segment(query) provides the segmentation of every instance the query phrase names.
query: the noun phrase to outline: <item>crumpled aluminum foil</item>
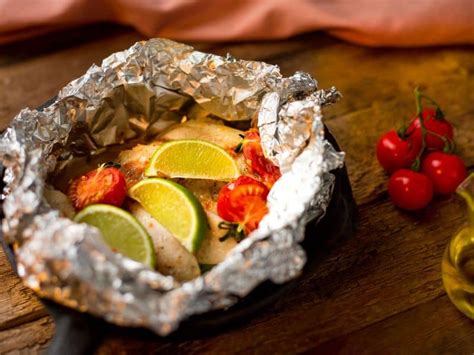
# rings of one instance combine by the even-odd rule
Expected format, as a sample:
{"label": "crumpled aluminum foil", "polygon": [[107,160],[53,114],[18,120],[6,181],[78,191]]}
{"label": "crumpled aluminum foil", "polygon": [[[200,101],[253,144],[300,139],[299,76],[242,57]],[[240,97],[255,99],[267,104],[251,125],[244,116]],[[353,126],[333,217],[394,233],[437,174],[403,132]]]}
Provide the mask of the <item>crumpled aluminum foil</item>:
{"label": "crumpled aluminum foil", "polygon": [[[23,109],[0,138],[0,158],[6,170],[3,208],[5,216],[2,228],[7,242],[14,243],[19,273],[25,284],[42,296],[76,309],[89,312],[121,325],[147,327],[164,336],[177,328],[182,320],[192,315],[231,306],[265,280],[282,283],[299,276],[306,260],[305,252],[299,244],[304,237],[305,224],[309,221],[323,216],[331,197],[334,178],[330,171],[343,165],[343,153],[337,153],[324,138],[321,106],[337,101],[340,95],[335,89],[317,91],[317,82],[305,73],[298,73],[288,78],[282,77],[277,66],[198,52],[186,45],[163,39],[155,39],[135,44],[129,49],[112,55],[61,90],[55,102],[42,111]],[[191,118],[206,115],[216,116],[228,121],[257,120],[265,153],[280,166],[283,174],[273,187],[268,198],[269,212],[261,222],[259,228],[234,248],[225,260],[203,276],[184,284],[110,251],[103,243],[99,231],[90,226],[74,223],[49,206],[43,196],[47,176],[74,157],[88,157],[103,151],[109,146],[152,136],[184,116]]]}

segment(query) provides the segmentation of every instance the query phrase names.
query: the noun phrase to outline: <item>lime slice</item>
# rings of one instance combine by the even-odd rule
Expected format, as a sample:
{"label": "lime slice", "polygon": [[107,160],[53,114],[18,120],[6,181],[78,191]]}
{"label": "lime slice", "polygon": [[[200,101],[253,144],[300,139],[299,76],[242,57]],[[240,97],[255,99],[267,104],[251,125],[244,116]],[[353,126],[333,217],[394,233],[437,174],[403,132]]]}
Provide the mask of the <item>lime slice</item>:
{"label": "lime slice", "polygon": [[105,242],[111,249],[120,253],[134,260],[155,268],[155,253],[153,243],[150,237],[142,225],[129,213],[119,208],[110,205],[100,204],[94,204],[88,206],[76,215],[74,219],[77,222],[86,223],[95,227],[100,231]]}
{"label": "lime slice", "polygon": [[205,214],[201,205],[194,195],[184,187],[172,181],[160,178],[152,178],[143,180],[132,187],[128,193],[130,197],[140,203],[145,210],[163,226],[171,232],[182,244],[186,249],[193,253],[197,251],[207,231],[207,222]]}
{"label": "lime slice", "polygon": [[150,177],[156,176],[160,173],[173,178],[209,179],[210,180],[229,181],[237,178],[240,174],[238,167],[233,157],[222,148],[215,144],[200,140],[177,140],[168,142],[160,146],[153,155],[145,171],[145,175]]}

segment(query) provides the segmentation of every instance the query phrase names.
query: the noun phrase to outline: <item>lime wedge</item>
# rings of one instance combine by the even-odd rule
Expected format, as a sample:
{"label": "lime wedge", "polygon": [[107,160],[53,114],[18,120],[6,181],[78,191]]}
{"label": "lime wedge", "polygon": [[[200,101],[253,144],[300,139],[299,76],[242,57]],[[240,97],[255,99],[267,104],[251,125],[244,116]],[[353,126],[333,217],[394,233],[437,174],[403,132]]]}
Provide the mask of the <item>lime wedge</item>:
{"label": "lime wedge", "polygon": [[177,238],[186,249],[193,253],[198,250],[207,230],[207,222],[205,214],[201,205],[194,195],[184,187],[172,181],[160,178],[151,178],[143,180],[132,187],[128,193],[130,197],[140,203],[143,208],[154,218]]}
{"label": "lime wedge", "polygon": [[94,204],[88,206],[76,215],[74,219],[77,222],[86,223],[95,227],[100,231],[105,242],[111,249],[120,253],[134,260],[155,268],[155,254],[153,242],[143,226],[129,213],[117,207],[103,204]]}
{"label": "lime wedge", "polygon": [[158,148],[153,155],[145,172],[145,176],[151,177],[156,176],[160,173],[166,176],[174,178],[207,179],[211,180],[228,181],[235,179],[240,175],[238,167],[233,157],[222,148],[215,144],[200,140],[178,140],[165,143]]}

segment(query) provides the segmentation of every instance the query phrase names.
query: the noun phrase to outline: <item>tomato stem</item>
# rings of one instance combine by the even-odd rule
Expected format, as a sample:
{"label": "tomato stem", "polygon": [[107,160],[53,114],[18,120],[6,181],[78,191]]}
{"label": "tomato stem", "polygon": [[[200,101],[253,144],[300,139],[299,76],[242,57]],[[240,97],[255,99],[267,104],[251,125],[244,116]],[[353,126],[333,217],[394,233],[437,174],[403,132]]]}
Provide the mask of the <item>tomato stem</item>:
{"label": "tomato stem", "polygon": [[425,143],[426,135],[429,134],[437,137],[443,141],[445,145],[444,146],[443,151],[447,153],[452,153],[455,147],[454,142],[451,140],[437,133],[427,129],[424,124],[423,113],[422,100],[423,98],[427,100],[436,106],[436,110],[435,119],[444,119],[444,114],[441,109],[438,103],[431,98],[427,96],[420,91],[417,86],[414,91],[415,95],[417,112],[416,111],[416,115],[420,122],[420,127],[422,131],[422,149],[419,156],[420,158],[423,153],[425,149]]}
{"label": "tomato stem", "polygon": [[453,140],[450,139],[435,132],[430,130],[426,130],[428,135],[429,134],[432,135],[440,139],[444,142],[443,152],[447,153],[451,153],[453,152],[455,148],[455,144]]}
{"label": "tomato stem", "polygon": [[411,134],[407,134],[408,128],[409,128],[409,124],[407,124],[407,121],[405,116],[403,119],[403,124],[397,131],[397,133],[400,138],[404,140],[408,138]]}
{"label": "tomato stem", "polygon": [[423,116],[422,103],[421,104],[422,95],[417,86],[414,91],[416,103],[416,116],[418,119],[420,123],[420,127],[422,135],[422,144],[421,149],[417,156],[417,157],[412,165],[412,170],[417,171],[419,171],[421,163],[421,157],[423,154],[425,150],[426,146],[426,141],[425,143],[427,130],[424,124]]}
{"label": "tomato stem", "polygon": [[424,99],[431,103],[436,109],[435,114],[435,118],[439,120],[441,120],[445,118],[444,112],[441,109],[440,105],[433,99],[422,92],[420,91],[418,87],[415,88],[415,93],[418,92],[419,96]]}

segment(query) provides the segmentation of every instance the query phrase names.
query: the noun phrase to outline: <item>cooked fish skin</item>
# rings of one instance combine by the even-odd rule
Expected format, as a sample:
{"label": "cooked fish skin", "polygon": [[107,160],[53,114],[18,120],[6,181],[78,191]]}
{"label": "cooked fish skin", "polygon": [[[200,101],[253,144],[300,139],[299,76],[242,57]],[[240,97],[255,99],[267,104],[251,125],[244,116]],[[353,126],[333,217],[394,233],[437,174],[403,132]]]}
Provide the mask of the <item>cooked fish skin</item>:
{"label": "cooked fish skin", "polygon": [[131,149],[122,151],[118,154],[117,161],[121,167],[120,169],[124,174],[127,186],[128,189],[140,181],[144,178],[143,173],[151,157],[156,150],[163,142],[155,141],[151,143],[146,145],[142,144],[137,145]]}
{"label": "cooked fish skin", "polygon": [[221,189],[226,183],[218,181],[197,179],[174,179],[177,183],[185,187],[192,192],[194,196],[198,199],[204,209],[204,210],[213,212],[217,214],[217,203],[218,195]]}
{"label": "cooked fish skin", "polygon": [[135,202],[131,202],[128,207],[130,211],[145,228],[152,238],[155,248],[157,264],[157,270],[166,275],[170,275],[181,281],[187,281],[200,275],[198,263],[203,264],[214,265],[222,262],[230,251],[237,245],[237,241],[232,238],[226,239],[224,242],[219,240],[227,231],[219,228],[219,224],[222,220],[219,216],[211,212],[206,212],[209,228],[204,239],[195,255],[189,252],[170,232],[148,213],[145,209]]}
{"label": "cooked fish skin", "polygon": [[162,141],[167,141],[187,139],[195,139],[204,140],[218,145],[227,150],[236,147],[242,140],[243,131],[226,126],[222,124],[216,124],[209,120],[190,120],[183,123],[179,123],[172,126],[158,136],[158,139]]}
{"label": "cooked fish skin", "polygon": [[67,196],[67,195],[49,185],[46,185],[44,190],[43,195],[46,200],[51,207],[59,210],[61,214],[67,217],[72,219],[76,213],[71,201]]}
{"label": "cooked fish skin", "polygon": [[219,223],[223,221],[217,214],[207,211],[206,213],[209,227],[205,238],[202,242],[200,247],[196,254],[199,263],[202,264],[214,265],[222,262],[230,251],[237,245],[237,241],[233,238],[229,238],[223,241],[218,240],[228,231],[219,228]]}
{"label": "cooked fish skin", "polygon": [[144,227],[152,238],[155,249],[156,259],[156,268],[161,274],[173,276],[177,281],[188,281],[200,276],[200,270],[198,262],[195,256],[191,253],[164,227],[155,219],[142,207],[137,203],[130,203],[129,208],[130,211]]}

